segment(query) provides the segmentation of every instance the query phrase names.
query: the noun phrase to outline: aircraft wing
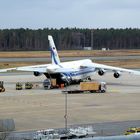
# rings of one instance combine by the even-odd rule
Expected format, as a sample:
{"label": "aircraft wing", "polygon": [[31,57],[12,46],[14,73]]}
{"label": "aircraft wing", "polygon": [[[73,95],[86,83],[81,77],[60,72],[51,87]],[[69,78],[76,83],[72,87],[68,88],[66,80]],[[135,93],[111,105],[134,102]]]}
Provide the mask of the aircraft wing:
{"label": "aircraft wing", "polygon": [[16,70],[18,71],[22,71],[35,72],[46,73],[47,72],[47,68],[43,67],[45,68],[34,67],[36,68],[32,67],[17,67]]}
{"label": "aircraft wing", "polygon": [[74,72],[79,70],[80,69],[66,68],[61,67],[58,65],[54,65],[48,64],[46,65],[41,65],[27,66],[13,68],[5,69],[1,69],[0,72],[5,72],[13,70],[22,71],[34,72],[45,73],[62,73],[67,72],[65,73],[70,72]]}
{"label": "aircraft wing", "polygon": [[111,66],[101,64],[95,63],[90,63],[86,64],[82,64],[82,66],[88,67],[92,67],[95,68],[96,71],[102,70],[116,72],[125,72],[130,74],[139,75],[140,75],[140,71],[137,71],[128,69],[122,68]]}
{"label": "aircraft wing", "polygon": [[6,72],[14,70],[16,70],[16,68],[8,68],[6,69],[0,69],[0,72]]}
{"label": "aircraft wing", "polygon": [[50,64],[46,64],[44,65],[40,65],[26,66],[20,67],[10,68],[4,69],[0,69],[0,72],[6,72],[14,70],[21,71],[35,72],[37,72],[35,71],[43,73],[47,72],[47,68],[49,65]]}
{"label": "aircraft wing", "polygon": [[[20,67],[15,70],[24,71],[28,71],[33,72],[37,71],[35,72],[46,73],[61,73],[68,72],[72,72],[77,71],[75,69],[65,68],[55,67],[57,68],[51,67],[40,67],[42,68],[38,67]],[[78,72],[78,69],[77,70]]]}
{"label": "aircraft wing", "polygon": [[74,72],[79,71],[79,69],[67,68],[58,68],[54,69],[48,69],[48,73],[61,73]]}

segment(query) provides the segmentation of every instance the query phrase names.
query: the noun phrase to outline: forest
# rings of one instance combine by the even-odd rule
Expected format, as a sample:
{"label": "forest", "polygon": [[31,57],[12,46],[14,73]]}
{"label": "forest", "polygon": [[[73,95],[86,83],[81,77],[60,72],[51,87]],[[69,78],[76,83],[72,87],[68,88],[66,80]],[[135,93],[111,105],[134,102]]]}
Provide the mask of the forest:
{"label": "forest", "polygon": [[21,28],[19,29],[0,29],[0,51],[35,51],[39,50],[41,51],[45,50],[49,50],[48,37],[48,35],[52,35],[53,37],[58,50],[81,50],[86,47],[92,47],[92,49],[97,50],[104,48],[111,49],[111,50],[124,49],[140,49],[140,29],[135,28],[135,29],[130,28],[122,29],[116,29],[112,28],[108,29],[84,29],[74,28],[48,29],[50,28],[39,29],[35,30],[26,28],[27,29]]}

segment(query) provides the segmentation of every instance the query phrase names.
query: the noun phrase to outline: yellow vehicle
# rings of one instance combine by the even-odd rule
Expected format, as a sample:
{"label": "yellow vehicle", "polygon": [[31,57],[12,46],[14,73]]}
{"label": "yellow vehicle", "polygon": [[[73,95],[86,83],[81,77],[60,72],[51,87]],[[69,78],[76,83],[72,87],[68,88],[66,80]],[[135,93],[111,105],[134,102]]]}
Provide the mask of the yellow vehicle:
{"label": "yellow vehicle", "polygon": [[16,90],[22,90],[22,84],[19,82],[17,82],[16,85]]}
{"label": "yellow vehicle", "polygon": [[32,89],[33,88],[33,84],[29,82],[26,82],[25,85],[25,89]]}
{"label": "yellow vehicle", "polygon": [[140,133],[140,128],[134,127],[132,127],[128,129],[125,133],[125,135],[128,135]]}
{"label": "yellow vehicle", "polygon": [[78,93],[76,94],[81,93],[105,93],[106,91],[106,82],[101,82],[91,81],[89,82],[80,82],[80,89],[67,90],[61,91],[64,93],[73,94],[75,94]]}

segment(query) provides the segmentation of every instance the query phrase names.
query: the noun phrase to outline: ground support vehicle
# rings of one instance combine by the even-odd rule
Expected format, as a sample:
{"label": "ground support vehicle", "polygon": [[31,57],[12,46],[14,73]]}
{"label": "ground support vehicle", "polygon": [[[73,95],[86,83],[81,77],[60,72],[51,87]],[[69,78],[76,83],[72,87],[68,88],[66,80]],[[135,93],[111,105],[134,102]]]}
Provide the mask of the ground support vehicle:
{"label": "ground support vehicle", "polygon": [[139,128],[135,127],[133,127],[129,128],[127,131],[126,130],[124,134],[126,135],[139,134],[140,134],[140,128],[138,127]]}
{"label": "ground support vehicle", "polygon": [[59,84],[58,86],[56,79],[45,79],[43,83],[43,85],[44,89],[48,89],[59,88]]}
{"label": "ground support vehicle", "polygon": [[0,81],[0,92],[4,92],[5,90],[4,86],[4,82],[2,81]]}
{"label": "ground support vehicle", "polygon": [[17,82],[16,85],[16,90],[22,90],[22,84],[19,82]]}
{"label": "ground support vehicle", "polygon": [[106,83],[104,82],[97,82],[93,81],[95,82],[81,82],[80,85],[80,89],[67,90],[63,90],[62,92],[71,94],[74,93],[102,93],[106,92]]}
{"label": "ground support vehicle", "polygon": [[25,85],[25,89],[32,89],[33,88],[33,84],[29,82],[26,82]]}

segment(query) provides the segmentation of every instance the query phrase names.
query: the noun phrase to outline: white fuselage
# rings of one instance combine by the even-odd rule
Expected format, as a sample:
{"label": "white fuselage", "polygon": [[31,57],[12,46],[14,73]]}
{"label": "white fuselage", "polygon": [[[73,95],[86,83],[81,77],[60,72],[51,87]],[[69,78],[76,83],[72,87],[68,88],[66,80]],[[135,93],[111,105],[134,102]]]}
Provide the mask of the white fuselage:
{"label": "white fuselage", "polygon": [[88,77],[89,77],[95,73],[95,68],[91,67],[81,67],[82,65],[92,63],[92,61],[88,59],[84,59],[86,60],[82,60],[67,62],[62,62],[58,65],[51,65],[47,68],[50,69],[60,68],[64,69],[62,68],[67,69],[74,69],[70,72],[63,72],[64,75],[67,76],[71,77],[73,81],[74,80],[79,80],[84,79]]}

